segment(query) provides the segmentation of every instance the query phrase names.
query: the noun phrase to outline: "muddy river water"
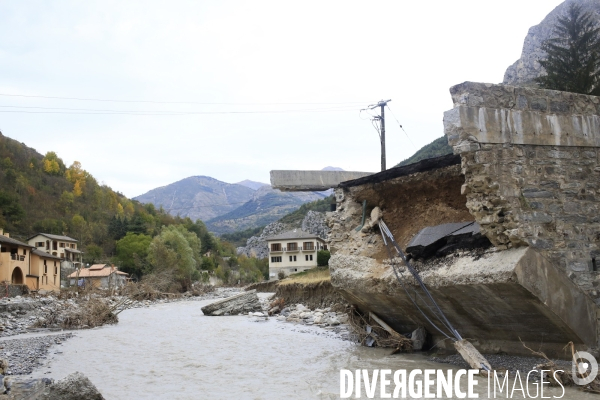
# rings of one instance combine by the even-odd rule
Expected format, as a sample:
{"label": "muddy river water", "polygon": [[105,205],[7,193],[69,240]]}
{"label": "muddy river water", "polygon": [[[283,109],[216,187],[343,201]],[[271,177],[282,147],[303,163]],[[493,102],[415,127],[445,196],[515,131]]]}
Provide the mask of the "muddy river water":
{"label": "muddy river water", "polygon": [[[205,317],[199,309],[210,301],[190,301],[156,305],[146,308],[127,310],[119,315],[120,322],[116,325],[77,332],[75,337],[52,349],[45,365],[33,372],[33,376],[59,379],[75,371],[81,371],[98,387],[107,400],[120,399],[338,399],[340,394],[340,369],[389,369],[393,370],[440,369],[446,371],[452,367],[427,361],[424,355],[389,355],[389,350],[365,348],[340,339],[324,329],[296,325],[271,319],[265,322],[255,322],[246,316]],[[568,388],[562,399],[600,399],[600,397]],[[479,398],[488,398],[486,382],[480,377],[478,388]],[[545,396],[562,396],[561,388],[544,391]],[[518,391],[513,398],[523,398]],[[361,398],[367,398],[363,389]],[[374,397],[379,399],[379,390]],[[497,394],[496,398],[507,398]]]}

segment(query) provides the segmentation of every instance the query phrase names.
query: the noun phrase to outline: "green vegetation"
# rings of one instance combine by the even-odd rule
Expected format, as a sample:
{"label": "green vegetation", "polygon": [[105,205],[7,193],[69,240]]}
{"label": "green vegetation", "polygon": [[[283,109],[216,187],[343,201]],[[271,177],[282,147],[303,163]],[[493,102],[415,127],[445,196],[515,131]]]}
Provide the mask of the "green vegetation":
{"label": "green vegetation", "polygon": [[253,236],[260,235],[265,226],[254,228],[250,228],[240,231],[232,233],[224,234],[220,236],[221,240],[226,241],[232,244],[236,247],[245,246],[248,239]]}
{"label": "green vegetation", "polygon": [[579,5],[571,3],[565,16],[558,17],[554,30],[555,37],[546,40],[541,47],[547,54],[547,59],[539,61],[546,71],[546,75],[534,79],[542,88],[594,95],[600,94],[599,76],[600,68],[600,29],[595,22],[595,17],[589,13],[584,13]]}
{"label": "green vegetation", "polygon": [[313,211],[322,212],[330,211],[330,205],[333,199],[333,196],[330,196],[323,199],[314,201],[309,203],[305,203],[296,210],[286,215],[279,220],[280,223],[295,224],[301,222],[309,211]]}
{"label": "green vegetation", "polygon": [[320,266],[328,266],[328,263],[331,256],[329,251],[327,250],[319,250],[317,253],[317,265]]}
{"label": "green vegetation", "polygon": [[208,277],[207,272],[228,274],[226,281],[254,282],[268,275],[268,265],[266,261],[235,258],[235,249],[231,244],[221,241],[210,233],[202,221],[172,216],[150,204],[145,205],[129,199],[105,185],[101,185],[76,161],[68,168],[55,152],[49,152],[44,156],[23,144],[0,134],[0,226],[13,237],[22,241],[39,232],[71,236],[79,241],[79,247],[84,251],[84,262],[89,263],[113,262],[136,278],[151,274],[171,277],[182,290],[187,290],[193,281]]}
{"label": "green vegetation", "polygon": [[243,255],[237,257],[232,256],[227,259],[225,264],[220,265],[215,271],[215,275],[221,279],[224,283],[231,284],[246,284],[269,279],[268,263],[268,259],[264,259],[250,258]]}
{"label": "green vegetation", "polygon": [[396,165],[396,167],[407,165],[426,159],[433,158],[445,155],[452,154],[453,151],[451,146],[448,145],[447,138],[444,136],[434,140],[434,141],[418,150],[415,154]]}

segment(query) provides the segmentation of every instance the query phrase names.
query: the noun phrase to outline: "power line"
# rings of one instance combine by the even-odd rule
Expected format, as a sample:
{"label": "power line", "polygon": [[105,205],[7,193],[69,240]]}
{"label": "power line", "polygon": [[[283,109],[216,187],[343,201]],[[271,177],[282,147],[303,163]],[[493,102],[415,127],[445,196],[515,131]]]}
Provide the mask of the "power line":
{"label": "power line", "polygon": [[405,134],[413,147],[416,150],[418,150],[401,124],[389,106],[390,105],[387,105],[388,109],[392,114],[394,118],[397,122],[400,128]]}
{"label": "power line", "polygon": [[206,102],[184,101],[165,101],[143,100],[126,100],[108,99],[90,98],[70,97],[54,96],[32,95],[10,94],[4,93],[0,93],[0,96],[12,97],[35,98],[45,99],[64,100],[89,101],[125,103],[140,103],[163,104],[189,104],[212,105],[315,105],[338,104],[364,104],[364,102],[288,102],[266,103],[242,103],[220,102]]}
{"label": "power line", "polygon": [[12,106],[0,105],[3,108],[15,108],[10,110],[0,110],[1,113],[49,114],[87,115],[129,115],[152,116],[174,116],[197,115],[241,114],[272,114],[295,113],[344,112],[355,111],[355,107],[337,107],[321,108],[299,109],[275,110],[263,110],[221,111],[153,111],[142,110],[138,111],[132,110],[122,110],[84,109],[70,108],[48,107],[16,106]]}

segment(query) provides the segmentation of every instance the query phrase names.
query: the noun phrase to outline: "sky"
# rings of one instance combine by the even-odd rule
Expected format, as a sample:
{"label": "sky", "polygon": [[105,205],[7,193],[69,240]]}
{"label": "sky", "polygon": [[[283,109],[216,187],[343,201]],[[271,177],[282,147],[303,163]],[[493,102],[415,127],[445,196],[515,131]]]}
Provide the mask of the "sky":
{"label": "sky", "polygon": [[365,107],[391,98],[386,114],[387,168],[412,155],[416,150],[443,135],[443,112],[452,108],[449,87],[465,81],[501,83],[506,68],[519,58],[527,31],[562,2],[557,0],[506,0],[499,2],[476,0],[433,1],[273,0],[236,1],[130,0],[45,1],[0,1],[0,132],[44,153],[54,150],[67,166],[76,160],[99,181],[131,198],[190,176],[206,175],[232,184],[246,179],[269,183],[269,170],[282,169],[318,170],[330,165],[350,171],[380,171],[380,142]]}

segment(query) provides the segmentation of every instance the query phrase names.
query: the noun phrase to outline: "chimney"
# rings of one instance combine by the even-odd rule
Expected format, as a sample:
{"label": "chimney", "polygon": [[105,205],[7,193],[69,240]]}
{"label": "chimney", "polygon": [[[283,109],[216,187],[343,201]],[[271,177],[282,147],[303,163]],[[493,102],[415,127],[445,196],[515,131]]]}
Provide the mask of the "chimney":
{"label": "chimney", "polygon": [[4,229],[0,228],[0,235],[3,235],[3,230]]}
{"label": "chimney", "polygon": [[8,238],[10,237],[9,234],[10,233],[4,233],[4,236]]}

